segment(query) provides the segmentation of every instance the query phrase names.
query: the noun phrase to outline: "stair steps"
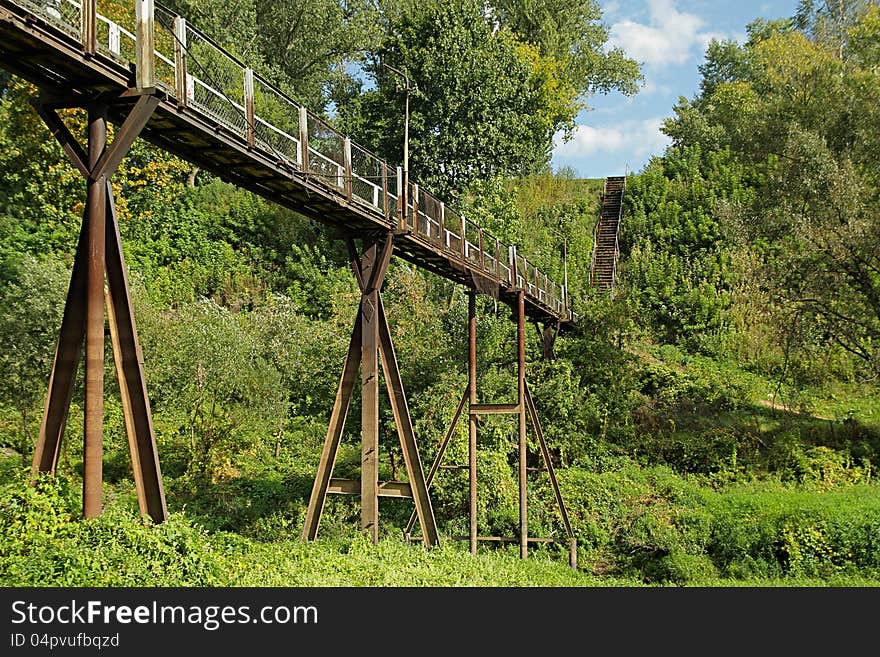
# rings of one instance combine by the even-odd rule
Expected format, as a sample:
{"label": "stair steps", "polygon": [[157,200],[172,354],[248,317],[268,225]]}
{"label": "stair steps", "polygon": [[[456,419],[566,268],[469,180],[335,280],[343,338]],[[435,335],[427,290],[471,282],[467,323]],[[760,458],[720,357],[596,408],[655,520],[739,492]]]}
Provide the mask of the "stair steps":
{"label": "stair steps", "polygon": [[622,209],[622,199],[626,184],[626,178],[622,176],[606,177],[602,197],[602,207],[594,235],[594,243],[593,256],[590,273],[590,284],[602,290],[608,290],[613,297],[619,253],[618,238]]}

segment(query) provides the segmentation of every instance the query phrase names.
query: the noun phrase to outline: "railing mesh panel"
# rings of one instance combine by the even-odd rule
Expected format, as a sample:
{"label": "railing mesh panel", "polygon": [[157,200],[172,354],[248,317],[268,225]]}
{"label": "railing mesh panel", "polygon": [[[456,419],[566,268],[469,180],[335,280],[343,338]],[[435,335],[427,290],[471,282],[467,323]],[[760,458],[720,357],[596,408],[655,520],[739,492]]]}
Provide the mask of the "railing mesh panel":
{"label": "railing mesh panel", "polygon": [[175,14],[163,7],[156,5],[155,10],[155,19],[154,43],[155,57],[154,61],[156,81],[158,85],[163,87],[175,97]]}
{"label": "railing mesh panel", "polygon": [[299,105],[294,102],[258,75],[254,75],[254,128],[255,146],[285,162],[290,168],[301,169],[301,143],[299,137]]}
{"label": "railing mesh panel", "polygon": [[384,173],[382,161],[378,158],[359,146],[351,143],[351,156],[352,178],[351,183],[352,197],[380,210],[384,207],[383,195]]}
{"label": "railing mesh panel", "polygon": [[199,32],[187,23],[186,30],[188,73],[191,91],[190,104],[198,107],[219,123],[239,135],[244,136],[246,127],[245,109],[243,105],[244,85],[244,67],[214,45]]}
{"label": "railing mesh panel", "polygon": [[308,168],[311,175],[319,182],[329,187],[341,190],[345,188],[344,145],[344,137],[323,121],[312,114],[308,112],[308,137],[309,153]]}

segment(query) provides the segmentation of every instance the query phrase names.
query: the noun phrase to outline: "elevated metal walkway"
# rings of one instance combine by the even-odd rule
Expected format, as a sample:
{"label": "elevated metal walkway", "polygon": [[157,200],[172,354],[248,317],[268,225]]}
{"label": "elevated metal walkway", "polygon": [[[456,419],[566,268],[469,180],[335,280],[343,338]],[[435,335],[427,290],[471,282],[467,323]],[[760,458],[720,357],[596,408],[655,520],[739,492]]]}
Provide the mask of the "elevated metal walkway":
{"label": "elevated metal walkway", "polygon": [[[80,106],[92,99],[137,93],[155,95],[160,101],[139,135],[144,139],[232,183],[337,229],[342,237],[358,238],[398,230],[394,253],[423,268],[487,294],[513,302],[517,289],[525,291],[526,316],[537,321],[564,324],[573,320],[564,290],[526,258],[414,183],[404,184],[402,173],[340,133],[293,100],[178,15],[147,0],[112,2],[105,0],[0,0],[0,67],[20,75],[43,90],[47,106]],[[121,125],[128,108],[111,105],[108,120]]]}

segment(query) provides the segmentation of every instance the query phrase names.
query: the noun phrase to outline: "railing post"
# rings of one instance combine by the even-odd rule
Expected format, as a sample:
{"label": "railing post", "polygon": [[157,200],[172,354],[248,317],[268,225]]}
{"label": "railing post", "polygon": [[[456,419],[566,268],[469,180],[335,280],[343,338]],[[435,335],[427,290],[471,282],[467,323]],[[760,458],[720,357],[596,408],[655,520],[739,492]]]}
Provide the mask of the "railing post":
{"label": "railing post", "polygon": [[190,96],[187,68],[187,53],[186,49],[187,41],[186,20],[180,16],[175,16],[174,20],[175,48],[175,91],[177,98],[178,106],[182,108],[187,106]]}
{"label": "railing post", "polygon": [[303,172],[308,172],[309,168],[308,137],[308,113],[306,108],[301,106],[299,109],[299,128],[300,150],[300,167]]}
{"label": "railing post", "polygon": [[508,246],[509,280],[511,286],[515,287],[516,277],[516,256],[516,251],[514,246]]}
{"label": "railing post", "polygon": [[481,269],[485,271],[485,262],[484,239],[484,232],[482,226],[479,230],[479,260]]}
{"label": "railing post", "polygon": [[462,255],[465,260],[467,260],[468,253],[467,244],[466,225],[466,221],[465,217],[461,214],[461,231]]}
{"label": "railing post", "polygon": [[418,218],[418,189],[419,191],[418,184],[414,183],[410,186],[412,190],[412,224],[413,230],[417,233],[419,232],[418,223],[419,219]]}
{"label": "railing post", "polygon": [[517,288],[519,283],[518,278],[518,268],[517,251],[516,246],[511,246],[511,285],[515,288]]}
{"label": "railing post", "polygon": [[403,231],[406,227],[406,223],[405,219],[406,213],[406,199],[404,181],[403,171],[401,167],[397,167],[396,170],[397,207],[397,218],[398,228]]}
{"label": "railing post", "polygon": [[154,36],[154,0],[135,0],[136,6],[136,87],[138,91],[150,90],[155,86],[155,72],[154,59],[155,55]]}
{"label": "railing post", "polygon": [[496,277],[500,278],[500,241],[496,236],[495,241],[495,249],[494,253],[495,257],[495,271]]}
{"label": "railing post", "polygon": [[439,209],[439,223],[440,237],[441,243],[445,249],[449,249],[449,242],[445,227],[445,203],[440,200]]}
{"label": "railing post", "polygon": [[96,54],[97,40],[97,0],[82,0],[81,21],[81,39],[84,53],[91,55]]}
{"label": "railing post", "polygon": [[352,200],[352,151],[350,138],[346,136],[343,143],[344,175],[344,186],[345,194],[348,200]]}
{"label": "railing post", "polygon": [[383,215],[387,220],[389,212],[388,176],[388,170],[387,163],[383,160],[381,163],[382,181],[383,211]]}
{"label": "railing post", "polygon": [[111,23],[108,27],[108,47],[111,52],[116,55],[121,55],[120,27],[116,23]]}
{"label": "railing post", "polygon": [[244,103],[246,119],[245,133],[247,145],[250,149],[255,146],[255,108],[254,85],[254,74],[251,68],[246,67],[244,70]]}

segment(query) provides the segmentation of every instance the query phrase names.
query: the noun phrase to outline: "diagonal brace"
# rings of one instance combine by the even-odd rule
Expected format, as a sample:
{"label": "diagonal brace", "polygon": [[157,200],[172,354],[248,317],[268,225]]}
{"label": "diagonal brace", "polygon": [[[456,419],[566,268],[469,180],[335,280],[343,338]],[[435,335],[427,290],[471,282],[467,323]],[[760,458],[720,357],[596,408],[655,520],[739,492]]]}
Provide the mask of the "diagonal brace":
{"label": "diagonal brace", "polygon": [[541,427],[536,408],[527,384],[524,389],[526,404],[535,433],[538,439],[559,510],[562,518],[568,538],[574,538],[574,535],[551,459],[549,450]]}
{"label": "diagonal brace", "polygon": [[88,165],[88,158],[85,151],[61,119],[54,108],[35,103],[35,109],[46,124],[52,134],[60,144],[74,165],[86,179],[96,181],[105,175],[109,180],[152,115],[159,103],[159,98],[154,95],[141,95],[124,121],[111,143],[91,169]]}
{"label": "diagonal brace", "polygon": [[[429,489],[438,470],[441,464],[449,443],[454,433],[465,404],[467,403],[470,393],[467,385],[454,414],[453,418],[445,435],[441,442],[431,467],[426,478],[426,485]],[[417,512],[414,510],[404,530],[404,535],[408,537],[414,526],[417,519]]]}

